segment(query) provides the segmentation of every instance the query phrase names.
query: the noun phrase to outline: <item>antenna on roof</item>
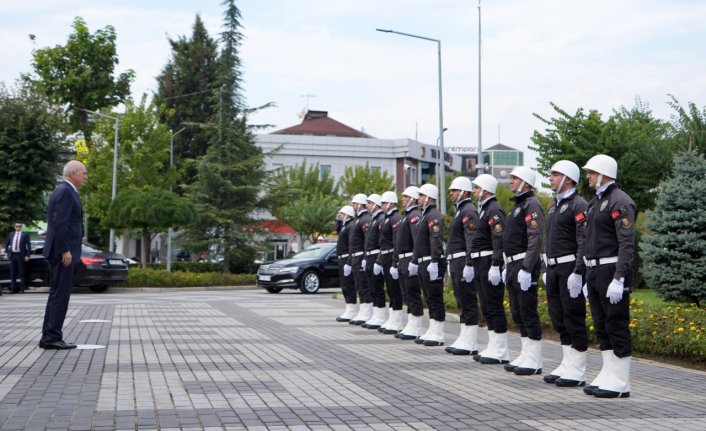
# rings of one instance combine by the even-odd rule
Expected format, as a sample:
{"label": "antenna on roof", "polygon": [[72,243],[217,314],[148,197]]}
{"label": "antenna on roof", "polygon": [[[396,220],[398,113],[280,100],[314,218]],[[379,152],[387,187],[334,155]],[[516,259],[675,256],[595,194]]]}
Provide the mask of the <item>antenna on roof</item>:
{"label": "antenna on roof", "polygon": [[302,94],[304,95],[300,95],[300,97],[306,97],[306,108],[308,111],[309,107],[309,102],[310,98],[314,97],[318,97],[316,95],[310,94]]}

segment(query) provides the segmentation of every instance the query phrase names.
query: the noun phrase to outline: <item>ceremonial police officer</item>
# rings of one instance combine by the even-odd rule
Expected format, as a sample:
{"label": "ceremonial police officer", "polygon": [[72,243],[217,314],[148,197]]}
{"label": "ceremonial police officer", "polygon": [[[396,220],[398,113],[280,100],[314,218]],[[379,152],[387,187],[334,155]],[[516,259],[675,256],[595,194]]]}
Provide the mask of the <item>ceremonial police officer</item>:
{"label": "ceremonial police officer", "polygon": [[446,270],[446,261],[444,253],[444,242],[443,238],[444,226],[444,220],[443,215],[436,206],[439,192],[437,186],[430,184],[424,184],[419,189],[419,203],[423,205],[422,218],[414,245],[412,260],[409,265],[409,274],[418,273],[419,281],[426,296],[429,308],[429,329],[414,342],[428,346],[440,346],[444,344],[444,334],[445,308],[443,298],[443,281]]}
{"label": "ceremonial police officer", "polygon": [[466,228],[475,232],[471,244],[471,248],[466,260],[466,266],[474,267],[474,277],[478,282],[478,291],[481,308],[486,320],[488,332],[488,343],[486,348],[477,355],[473,359],[484,364],[503,364],[509,362],[509,357],[507,336],[508,326],[503,303],[505,287],[501,275],[501,269],[504,263],[503,258],[503,236],[506,216],[502,206],[498,203],[495,195],[497,187],[497,181],[493,176],[486,174],[481,174],[473,181],[474,187],[474,194],[477,200],[479,213],[477,225],[469,224]]}
{"label": "ceremonial police officer", "polygon": [[397,228],[397,234],[395,238],[395,247],[392,267],[390,271],[393,277],[399,276],[400,285],[403,293],[407,300],[408,319],[406,325],[396,336],[402,340],[413,340],[422,335],[423,327],[423,308],[421,296],[421,290],[416,272],[411,275],[409,267],[412,259],[415,239],[419,230],[421,215],[418,208],[419,189],[415,186],[409,186],[403,192],[403,203],[405,207],[405,213]]}
{"label": "ceremonial police officer", "polygon": [[351,274],[344,276],[344,267],[347,263],[349,255],[349,238],[351,222],[355,216],[355,210],[349,205],[345,205],[339,211],[337,215],[337,227],[338,237],[336,249],[338,260],[340,281],[342,293],[346,304],[344,313],[337,317],[336,321],[343,322],[348,322],[357,315],[357,297],[353,278]]}
{"label": "ceremonial police officer", "polygon": [[382,194],[381,198],[382,208],[385,213],[385,220],[380,230],[380,253],[374,265],[373,273],[384,275],[387,292],[390,302],[390,306],[388,318],[378,330],[385,334],[396,334],[403,328],[406,320],[402,310],[403,302],[403,297],[399,282],[399,272],[396,279],[391,275],[391,269],[393,264],[394,246],[398,227],[402,218],[397,208],[398,198],[396,193],[391,191],[387,191]]}
{"label": "ceremonial police officer", "polygon": [[516,195],[512,199],[515,203],[508,215],[503,240],[506,265],[506,285],[508,293],[512,318],[519,327],[521,336],[522,348],[520,355],[509,364],[505,365],[505,369],[519,375],[542,374],[542,333],[538,310],[538,282],[541,265],[542,234],[544,223],[543,210],[533,191],[536,175],[530,168],[524,166],[515,168],[510,174],[510,183],[512,190]]}
{"label": "ceremonial police officer", "polygon": [[349,274],[352,273],[360,304],[359,310],[356,316],[350,320],[349,324],[361,325],[372,317],[373,307],[369,284],[369,277],[362,265],[365,258],[365,233],[370,226],[371,218],[367,210],[367,197],[363,194],[356,194],[352,199],[351,203],[353,208],[356,212],[356,218],[350,234],[348,267],[343,269]]}
{"label": "ceremonial police officer", "polygon": [[380,273],[374,273],[374,264],[379,256],[380,250],[380,231],[384,223],[385,215],[381,208],[382,204],[380,194],[372,194],[367,197],[367,207],[368,211],[371,215],[371,222],[369,227],[366,231],[365,240],[365,259],[363,262],[363,268],[368,274],[373,306],[373,316],[362,325],[369,329],[378,329],[386,321],[387,317],[386,300],[384,286],[384,276]]}
{"label": "ceremonial police officer", "polygon": [[478,314],[477,282],[474,278],[474,266],[465,264],[478,223],[478,211],[471,201],[473,185],[468,177],[456,177],[449,186],[450,196],[456,207],[456,211],[449,230],[449,236],[446,250],[449,263],[449,270],[457,304],[461,310],[460,317],[460,333],[456,341],[444,350],[455,355],[462,355],[477,354]]}
{"label": "ceremonial police officer", "polygon": [[554,383],[558,386],[576,386],[585,384],[586,356],[588,345],[588,336],[586,324],[586,307],[585,298],[582,293],[582,281],[585,270],[584,257],[585,213],[588,203],[578,195],[575,187],[580,177],[580,168],[574,163],[567,160],[560,160],[551,167],[549,174],[550,185],[556,196],[555,202],[548,211],[545,233],[546,273],[545,284],[549,314],[554,328],[559,334],[563,354],[561,364],[549,374],[544,376],[545,383]]}
{"label": "ceremonial police officer", "polygon": [[596,190],[596,197],[590,202],[586,216],[587,222],[585,245],[586,281],[591,313],[603,360],[602,370],[591,384],[584,387],[584,393],[603,398],[628,397],[630,393],[630,370],[632,351],[629,305],[629,288],[633,271],[636,207],[632,199],[616,186],[617,162],[610,156],[600,154],[591,158],[584,167],[590,187]]}

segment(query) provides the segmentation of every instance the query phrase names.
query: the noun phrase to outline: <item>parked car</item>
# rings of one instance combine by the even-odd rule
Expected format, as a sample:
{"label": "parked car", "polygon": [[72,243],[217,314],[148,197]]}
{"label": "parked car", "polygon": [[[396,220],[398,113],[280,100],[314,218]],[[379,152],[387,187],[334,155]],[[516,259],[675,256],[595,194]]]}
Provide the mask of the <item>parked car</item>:
{"label": "parked car", "polygon": [[320,288],[340,286],[338,267],[338,259],[335,252],[336,244],[328,243],[323,243],[310,246],[289,258],[260,266],[257,273],[257,286],[261,287],[272,293],[279,293],[283,288],[298,289],[303,293],[311,294],[318,292]]}
{"label": "parked car", "polygon": [[[85,286],[94,292],[103,292],[110,286],[118,284],[127,280],[128,272],[127,260],[122,255],[102,250],[92,245],[82,244],[82,256],[80,260],[74,267],[74,286]],[[28,264],[29,286],[48,286],[50,278],[50,266],[48,261],[42,254],[44,241],[31,241],[32,251]],[[4,255],[0,260],[0,285],[10,285],[10,262]]]}

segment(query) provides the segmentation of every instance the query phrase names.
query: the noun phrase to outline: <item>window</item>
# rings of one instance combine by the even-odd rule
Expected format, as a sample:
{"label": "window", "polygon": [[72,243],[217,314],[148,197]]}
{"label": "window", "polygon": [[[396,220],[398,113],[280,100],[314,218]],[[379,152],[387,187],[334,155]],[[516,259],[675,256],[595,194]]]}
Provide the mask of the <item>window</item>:
{"label": "window", "polygon": [[329,177],[330,177],[331,173],[331,165],[321,165],[319,166],[320,174],[320,178]]}

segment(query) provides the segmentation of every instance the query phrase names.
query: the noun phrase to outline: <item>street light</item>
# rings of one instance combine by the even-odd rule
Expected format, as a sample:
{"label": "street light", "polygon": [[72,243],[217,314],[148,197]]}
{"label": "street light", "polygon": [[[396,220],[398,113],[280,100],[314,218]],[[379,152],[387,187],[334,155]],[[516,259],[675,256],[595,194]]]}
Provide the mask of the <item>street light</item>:
{"label": "street light", "polygon": [[[445,174],[444,166],[445,162],[442,155],[440,150],[437,158],[437,162],[435,164],[435,168],[437,180],[437,184],[441,184],[440,181],[441,176]],[[439,147],[439,143],[442,136],[438,136],[436,143],[436,146]],[[442,134],[448,130],[448,128],[444,128]]]}
{"label": "street light", "polygon": [[[171,271],[172,255],[172,240],[173,230],[171,227],[168,229],[167,240],[167,263],[166,265],[167,271]],[[174,137],[186,129],[186,127],[183,127],[176,132],[171,134],[170,149],[170,168],[174,167],[173,166],[173,155]]]}
{"label": "street light", "polygon": [[[90,114],[101,116],[115,121],[114,130],[114,146],[113,169],[112,186],[111,201],[114,201],[117,193],[117,172],[118,150],[119,122],[119,118],[82,108],[79,109]],[[109,249],[111,252],[115,252],[115,229],[111,227],[109,238]]]}
{"label": "street light", "polygon": [[387,33],[392,33],[434,42],[437,44],[438,60],[438,93],[439,105],[438,109],[439,113],[439,131],[440,155],[442,162],[442,172],[440,176],[439,187],[440,191],[439,196],[439,208],[442,212],[446,213],[445,196],[445,172],[444,141],[443,134],[444,128],[443,124],[442,91],[441,55],[441,42],[440,40],[412,34],[386,29],[376,29],[376,31]]}

